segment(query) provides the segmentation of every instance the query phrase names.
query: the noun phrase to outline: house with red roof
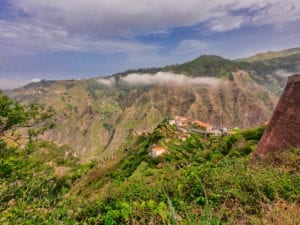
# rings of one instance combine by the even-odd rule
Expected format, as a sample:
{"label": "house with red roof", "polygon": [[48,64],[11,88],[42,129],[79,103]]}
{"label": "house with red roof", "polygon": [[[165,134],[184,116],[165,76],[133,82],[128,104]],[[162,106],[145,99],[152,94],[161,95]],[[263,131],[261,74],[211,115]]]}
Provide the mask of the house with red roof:
{"label": "house with red roof", "polygon": [[152,149],[152,157],[157,157],[165,152],[167,150],[165,148],[158,146],[154,146]]}
{"label": "house with red roof", "polygon": [[195,120],[191,123],[198,126],[206,130],[212,130],[213,128],[213,126],[207,123],[202,122],[198,120]]}

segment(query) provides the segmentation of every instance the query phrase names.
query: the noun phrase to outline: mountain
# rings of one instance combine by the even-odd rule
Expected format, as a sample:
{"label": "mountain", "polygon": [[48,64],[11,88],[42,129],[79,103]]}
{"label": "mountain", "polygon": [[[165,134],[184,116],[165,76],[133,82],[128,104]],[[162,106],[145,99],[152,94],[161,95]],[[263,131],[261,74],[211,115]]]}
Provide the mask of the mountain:
{"label": "mountain", "polygon": [[10,92],[10,96],[26,102],[38,102],[54,108],[57,113],[57,123],[56,128],[43,134],[43,138],[57,143],[70,145],[73,149],[71,154],[85,161],[96,158],[101,159],[120,149],[127,138],[131,135],[150,132],[165,118],[180,115],[201,120],[219,127],[239,127],[244,128],[258,125],[268,120],[277,102],[286,81],[286,75],[300,67],[300,53],[256,62],[248,62],[247,60],[231,61],[218,56],[202,56],[185,64],[168,66],[161,68],[153,68],[128,71],[103,78],[101,77],[83,80],[53,81],[44,80],[38,83],[34,83]]}
{"label": "mountain", "polygon": [[[10,95],[23,102],[19,104],[1,93],[1,122],[3,128],[0,137],[0,224],[101,224],[105,225],[124,224],[179,224],[284,224],[289,225],[300,224],[300,203],[299,174],[300,150],[298,146],[284,151],[274,150],[271,142],[275,140],[279,147],[298,141],[298,113],[299,75],[288,79],[286,88],[277,104],[278,97],[286,80],[278,71],[292,72],[287,69],[297,67],[297,60],[286,64],[287,58],[276,58],[278,64],[274,65],[269,60],[257,63],[231,61],[214,56],[204,56],[190,62],[189,66],[173,65],[179,72],[169,69],[146,69],[142,72],[133,71],[108,77],[83,80],[55,81],[43,80],[12,91]],[[252,165],[251,161],[262,146],[267,147],[263,160],[256,158],[258,163]],[[19,132],[28,130],[29,142],[18,145]],[[52,123],[53,112],[50,108],[29,104],[25,102],[39,102],[55,109],[56,128]],[[43,135],[44,140],[35,138],[35,123],[39,129],[50,128]],[[260,124],[269,118],[277,103],[276,109],[267,127]],[[209,75],[201,74],[191,74],[195,71],[206,71]],[[245,130],[233,126],[250,127]],[[270,164],[273,158],[281,160]]]}
{"label": "mountain", "polygon": [[250,57],[242,59],[238,59],[241,61],[255,62],[260,61],[264,61],[272,59],[279,58],[287,57],[300,54],[300,48],[291,48],[293,49],[289,49],[281,51],[276,52],[272,51],[271,51],[264,53],[260,53]]}

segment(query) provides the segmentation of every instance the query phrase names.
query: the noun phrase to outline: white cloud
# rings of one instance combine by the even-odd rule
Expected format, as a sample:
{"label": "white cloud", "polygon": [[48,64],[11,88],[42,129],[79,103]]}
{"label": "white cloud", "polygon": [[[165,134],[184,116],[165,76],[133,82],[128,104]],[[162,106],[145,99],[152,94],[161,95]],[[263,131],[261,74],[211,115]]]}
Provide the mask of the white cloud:
{"label": "white cloud", "polygon": [[207,48],[207,43],[204,42],[200,40],[195,40],[187,39],[189,40],[184,40],[180,42],[176,48],[174,49],[173,54],[183,54],[181,55],[193,54],[200,55],[199,53],[203,51],[203,50]]}
{"label": "white cloud", "polygon": [[41,79],[39,78],[35,78],[31,80],[30,83],[36,83],[41,81]]}
{"label": "white cloud", "polygon": [[99,83],[107,86],[111,86],[115,84],[116,83],[115,78],[100,78],[96,79]]}
{"label": "white cloud", "polygon": [[[300,21],[300,0],[217,0],[211,1],[187,0],[111,0],[9,0],[16,11],[21,10],[29,16],[16,18],[15,21],[0,21],[0,56],[4,56],[36,52],[75,51],[79,52],[94,51],[105,54],[122,53],[132,55],[143,55],[152,54],[160,49],[158,45],[141,43],[135,38],[140,34],[160,34],[167,35],[170,30],[175,27],[194,27],[206,25],[210,32],[224,32],[240,28],[247,25],[258,26],[267,24],[279,28]],[[192,54],[205,48],[205,43],[195,40],[183,40],[172,53]]]}
{"label": "white cloud", "polygon": [[270,1],[270,2],[267,6],[263,7],[256,11],[254,16],[252,17],[251,24],[256,25],[264,25],[269,24],[273,25],[278,28],[286,25],[300,20],[300,1],[296,0],[287,0],[283,1]]}
{"label": "white cloud", "polygon": [[210,21],[208,25],[209,29],[214,32],[224,32],[235,29],[239,28],[244,24],[247,22],[248,18],[244,16],[235,16],[227,15],[229,16],[224,16],[219,18],[215,18]]}
{"label": "white cloud", "polygon": [[145,85],[180,85],[178,86],[185,85],[202,85],[217,86],[220,84],[220,80],[216,78],[206,77],[189,77],[184,75],[171,73],[172,72],[159,72],[155,74],[148,74],[132,73],[120,78],[120,80],[130,85],[136,86]]}
{"label": "white cloud", "polygon": [[[153,33],[167,30],[173,27],[184,26],[192,26],[212,20],[211,24],[212,31],[226,31],[232,29],[238,28],[249,19],[252,20],[252,24],[271,24],[276,25],[284,23],[292,22],[299,19],[300,2],[297,0],[220,0],[209,1],[189,0],[154,0],[150,1],[142,0],[115,0],[111,1],[103,0],[65,0],[61,1],[55,0],[12,0],[11,2],[16,8],[21,9],[31,15],[31,19],[41,21],[45,21],[62,26],[71,33],[92,35],[96,38],[107,38],[134,35],[140,32],[149,32]],[[240,17],[244,14],[248,19],[244,20]],[[234,22],[235,19],[240,22]]]}
{"label": "white cloud", "polygon": [[38,0],[13,0],[12,3],[18,8],[28,13],[41,21],[47,21],[56,24],[60,24],[73,33],[79,33],[92,34],[98,37],[113,37],[126,36],[142,32],[152,32],[165,30],[175,26],[191,26],[207,19],[208,17],[220,14],[217,11],[213,12],[212,9],[219,5],[220,1],[210,3],[208,2],[204,3],[197,0],[187,0],[183,1],[165,0],[164,1],[156,0],[149,1],[143,0],[126,0],[128,1],[118,0],[111,1],[103,0],[66,0],[62,1]]}
{"label": "white cloud", "polygon": [[20,87],[32,82],[39,82],[41,79],[36,78],[31,80],[18,79],[16,78],[17,79],[0,78],[0,89],[12,89]]}
{"label": "white cloud", "polygon": [[273,74],[278,77],[281,78],[286,78],[290,76],[291,76],[297,72],[291,72],[284,69],[279,69],[281,70],[276,70]]}
{"label": "white cloud", "polygon": [[62,27],[48,24],[23,22],[6,21],[0,20],[0,49],[2,53],[6,55],[19,54],[28,54],[34,52],[40,52],[71,51],[77,52],[96,51],[103,53],[120,53],[135,54],[144,53],[148,51],[154,51],[158,49],[156,45],[144,44],[134,41],[106,39],[98,40],[90,40],[87,36],[71,35]]}

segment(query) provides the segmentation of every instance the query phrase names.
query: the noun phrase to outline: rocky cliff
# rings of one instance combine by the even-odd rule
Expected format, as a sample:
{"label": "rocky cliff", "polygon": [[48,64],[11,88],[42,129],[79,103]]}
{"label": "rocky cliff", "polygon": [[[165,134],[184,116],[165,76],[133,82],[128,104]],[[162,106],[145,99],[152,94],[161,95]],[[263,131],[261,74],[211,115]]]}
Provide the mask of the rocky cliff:
{"label": "rocky cliff", "polygon": [[52,81],[43,80],[12,91],[8,94],[16,99],[27,102],[38,102],[54,108],[57,113],[56,118],[57,126],[43,135],[44,139],[71,146],[73,155],[86,160],[100,157],[105,152],[109,154],[119,149],[121,145],[125,143],[129,136],[145,132],[151,132],[164,118],[178,115],[193,118],[218,126],[247,128],[257,126],[269,119],[273,111],[285,84],[287,74],[299,72],[300,54],[294,51],[275,54],[276,58],[268,54],[260,60],[250,61],[246,59],[237,61],[228,60],[217,56],[202,56],[181,65],[173,65],[160,68],[151,68],[128,71],[110,76],[84,80]]}
{"label": "rocky cliff", "polygon": [[256,151],[254,155],[255,158],[263,158],[268,155],[272,155],[275,151],[283,151],[288,148],[293,147],[300,147],[300,74],[289,77],[287,84],[283,93],[279,101],[263,135],[257,147]]}
{"label": "rocky cliff", "polygon": [[[99,155],[105,150],[114,151],[127,140],[128,136],[143,132],[151,132],[164,118],[179,115],[197,119],[218,126],[246,128],[259,125],[269,118],[279,98],[266,88],[258,84],[244,70],[233,73],[232,81],[226,78],[213,78],[218,85],[187,83],[189,84],[169,83],[160,83],[149,85],[141,84],[127,88],[122,81],[115,78],[99,79],[80,81],[60,81],[39,83],[32,86],[15,90],[13,94],[17,99],[30,102],[38,102],[54,108],[57,113],[56,118],[57,126],[44,134],[43,138],[62,144],[70,145],[73,149],[73,155],[82,158],[93,158]],[[199,79],[190,78],[173,74],[174,78],[180,79],[185,78],[197,83]],[[111,81],[114,85],[108,85],[103,81]],[[143,74],[138,74],[138,78],[143,77]],[[164,79],[162,74],[159,80]],[[133,82],[137,82],[137,77]]]}

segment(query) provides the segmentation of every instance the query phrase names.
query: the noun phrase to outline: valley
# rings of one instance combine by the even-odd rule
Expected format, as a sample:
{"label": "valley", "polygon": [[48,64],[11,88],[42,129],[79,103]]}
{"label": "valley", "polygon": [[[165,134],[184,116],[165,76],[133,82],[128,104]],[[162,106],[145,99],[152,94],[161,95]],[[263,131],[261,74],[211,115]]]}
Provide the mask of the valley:
{"label": "valley", "polygon": [[[242,61],[232,61],[215,56],[203,56],[184,64],[159,68],[137,70],[114,75],[104,78],[95,78],[83,80],[49,81],[44,80],[38,83],[33,83],[8,93],[14,98],[26,102],[38,102],[53,107],[57,113],[57,126],[43,135],[44,139],[71,146],[73,155],[85,161],[98,158],[105,151],[113,151],[119,148],[129,135],[151,132],[164,118],[178,115],[198,119],[218,126],[247,128],[259,125],[268,120],[286,81],[286,73],[291,73],[299,67],[300,59],[299,51],[293,50],[293,54],[279,54],[281,57],[269,57],[265,60],[250,62],[246,59]],[[285,64],[288,59],[291,63]]]}
{"label": "valley", "polygon": [[[300,180],[299,171],[300,153],[298,137],[299,107],[299,74],[291,77],[277,75],[281,70],[288,74],[299,66],[298,55],[286,51],[273,56],[268,55],[235,61],[226,60],[215,56],[204,56],[185,64],[155,69],[131,71],[106,77],[99,77],[82,80],[41,81],[7,92],[15,101],[0,92],[0,124],[3,129],[0,141],[0,224],[100,224],[106,225],[123,224],[182,224],[279,224],[294,225],[300,222]],[[273,148],[275,142],[286,147],[278,150]],[[272,151],[267,153],[259,149],[267,145]],[[287,65],[286,59],[296,59]],[[280,133],[281,127],[285,127],[285,133]],[[277,141],[278,131],[282,138]]]}
{"label": "valley", "polygon": [[125,0],[0,0],[0,225],[300,225],[300,0],[207,1],[195,0]]}

